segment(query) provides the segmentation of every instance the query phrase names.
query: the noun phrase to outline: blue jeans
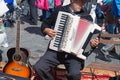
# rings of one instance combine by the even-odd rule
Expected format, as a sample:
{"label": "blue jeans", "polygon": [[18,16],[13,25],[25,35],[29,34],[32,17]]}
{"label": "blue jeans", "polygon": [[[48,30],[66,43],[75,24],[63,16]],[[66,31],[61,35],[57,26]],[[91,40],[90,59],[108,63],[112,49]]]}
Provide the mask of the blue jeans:
{"label": "blue jeans", "polygon": [[52,9],[46,10],[42,10],[43,15],[42,19],[43,17],[43,20],[49,17],[54,10],[53,7]]}
{"label": "blue jeans", "polygon": [[4,25],[2,25],[2,32],[6,34],[6,37],[5,37],[3,42],[1,43],[4,44],[8,43],[6,31]]}
{"label": "blue jeans", "polygon": [[29,10],[28,6],[29,8],[28,0],[25,0],[24,3],[23,7],[24,5],[23,13],[24,15],[28,15]]}
{"label": "blue jeans", "polygon": [[111,34],[115,34],[116,32],[115,31],[116,25],[114,24],[107,24],[106,29],[107,27],[107,32]]}

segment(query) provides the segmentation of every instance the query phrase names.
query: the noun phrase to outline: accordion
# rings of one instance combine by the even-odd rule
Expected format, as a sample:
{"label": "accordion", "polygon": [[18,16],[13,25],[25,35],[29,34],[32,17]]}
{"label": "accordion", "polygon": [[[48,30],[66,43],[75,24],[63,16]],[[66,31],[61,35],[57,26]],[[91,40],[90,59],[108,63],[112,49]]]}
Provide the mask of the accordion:
{"label": "accordion", "polygon": [[50,43],[49,48],[56,51],[61,51],[72,54],[84,60],[87,59],[85,58],[87,57],[82,54],[85,48],[84,45],[90,34],[91,34],[96,30],[101,31],[101,27],[98,26],[98,25],[91,22],[85,19],[80,19],[80,17],[76,15],[73,15],[69,13],[60,11],[58,14],[58,15],[55,26],[54,30],[57,30],[57,32],[56,36],[52,39]]}

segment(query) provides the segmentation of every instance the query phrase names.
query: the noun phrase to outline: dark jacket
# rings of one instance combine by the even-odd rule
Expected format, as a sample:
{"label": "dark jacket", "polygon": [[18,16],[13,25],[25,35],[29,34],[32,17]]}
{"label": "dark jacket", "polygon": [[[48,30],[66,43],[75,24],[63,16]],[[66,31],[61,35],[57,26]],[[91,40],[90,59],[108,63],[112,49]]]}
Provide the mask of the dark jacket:
{"label": "dark jacket", "polygon": [[[51,26],[53,26],[53,28],[56,22],[57,16],[59,11],[63,11],[66,12],[71,13],[71,11],[69,7],[71,5],[66,5],[68,6],[61,6],[57,7],[53,13],[52,13],[48,19],[44,20],[41,26],[41,31],[43,32],[45,28],[51,28]],[[82,11],[75,13],[78,15],[82,18],[86,19],[90,21],[92,21],[93,20],[91,16],[88,14],[86,14],[88,13],[83,10],[85,9],[80,10]]]}
{"label": "dark jacket", "polygon": [[[45,35],[45,33],[43,32],[45,28],[51,28],[52,25],[53,29],[56,22],[57,16],[59,11],[64,11],[65,12],[72,13],[72,12],[69,7],[71,5],[66,5],[68,6],[61,6],[56,8],[55,10],[48,19],[44,20],[41,26],[42,33]],[[86,19],[87,19],[87,20],[92,22],[93,20],[91,16],[86,12],[85,13],[84,9],[80,10],[82,11],[75,13],[81,17],[79,18]],[[87,51],[86,49],[83,54],[85,53],[86,55],[84,56],[88,56],[87,55],[86,53],[90,54],[88,52],[90,51],[89,47]],[[91,46],[89,45],[88,44],[90,40],[88,41],[87,41],[86,45],[87,43],[86,47],[87,47]]]}

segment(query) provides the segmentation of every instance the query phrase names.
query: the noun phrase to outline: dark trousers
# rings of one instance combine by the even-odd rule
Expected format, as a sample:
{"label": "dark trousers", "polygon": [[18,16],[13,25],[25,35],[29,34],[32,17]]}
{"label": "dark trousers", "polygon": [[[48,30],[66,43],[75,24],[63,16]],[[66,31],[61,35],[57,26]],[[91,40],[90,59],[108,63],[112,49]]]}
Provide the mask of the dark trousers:
{"label": "dark trousers", "polygon": [[65,53],[62,53],[50,50],[47,50],[47,51],[34,66],[34,68],[36,72],[42,79],[43,80],[54,80],[53,76],[48,72],[52,69],[50,68],[53,68],[60,64],[64,64],[68,73],[67,76],[68,80],[79,80],[81,79],[81,75],[80,70],[83,68],[84,64],[84,60],[79,59],[76,57],[70,54],[69,55]]}
{"label": "dark trousers", "polygon": [[30,9],[30,13],[31,21],[36,24],[37,24],[38,15],[37,8],[35,5],[35,0],[28,0],[29,5]]}
{"label": "dark trousers", "polygon": [[120,33],[120,19],[116,18],[116,31],[119,35]]}

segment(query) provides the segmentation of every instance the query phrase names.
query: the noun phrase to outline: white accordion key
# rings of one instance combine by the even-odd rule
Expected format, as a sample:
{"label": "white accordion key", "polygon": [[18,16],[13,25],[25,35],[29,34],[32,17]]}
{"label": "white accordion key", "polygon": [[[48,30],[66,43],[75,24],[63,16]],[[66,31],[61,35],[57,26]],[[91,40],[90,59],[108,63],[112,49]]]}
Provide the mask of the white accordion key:
{"label": "white accordion key", "polygon": [[59,51],[61,40],[63,36],[64,30],[69,16],[68,15],[63,13],[64,12],[59,12],[58,14],[58,18],[57,18],[54,30],[58,31],[56,35],[51,41],[49,47],[51,49],[57,51]]}

